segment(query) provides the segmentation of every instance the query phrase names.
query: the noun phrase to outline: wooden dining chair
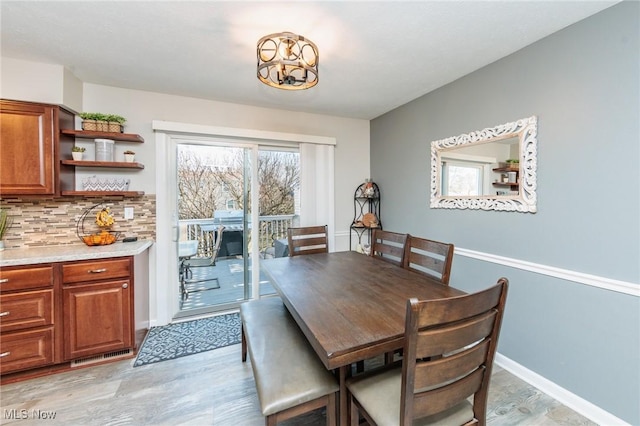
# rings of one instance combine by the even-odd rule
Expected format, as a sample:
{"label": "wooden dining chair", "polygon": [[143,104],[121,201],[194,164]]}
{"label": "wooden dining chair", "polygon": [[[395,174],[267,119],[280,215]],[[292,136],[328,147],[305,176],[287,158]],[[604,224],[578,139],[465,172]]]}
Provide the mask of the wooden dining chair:
{"label": "wooden dining chair", "polygon": [[297,227],[288,228],[287,234],[288,236],[288,245],[289,257],[294,257],[294,256],[328,252],[328,234],[327,225],[322,226]]}
{"label": "wooden dining chair", "polygon": [[381,229],[374,229],[372,235],[371,256],[389,262],[398,266],[404,266],[405,246],[408,238],[408,234],[396,233],[398,232],[385,231]]}
{"label": "wooden dining chair", "polygon": [[439,280],[443,284],[448,285],[454,252],[454,245],[437,241],[421,238],[409,235],[404,258],[404,267],[413,271],[421,273]]}
{"label": "wooden dining chair", "polygon": [[[485,425],[488,390],[507,294],[508,282],[507,278],[500,278],[495,286],[479,292],[451,298],[423,301],[412,298],[407,301],[405,330],[404,357],[400,366],[393,366],[355,376],[347,380],[351,412],[351,425],[357,425],[360,413],[372,425],[413,425],[416,418],[418,424]],[[473,394],[473,404],[467,399]]]}

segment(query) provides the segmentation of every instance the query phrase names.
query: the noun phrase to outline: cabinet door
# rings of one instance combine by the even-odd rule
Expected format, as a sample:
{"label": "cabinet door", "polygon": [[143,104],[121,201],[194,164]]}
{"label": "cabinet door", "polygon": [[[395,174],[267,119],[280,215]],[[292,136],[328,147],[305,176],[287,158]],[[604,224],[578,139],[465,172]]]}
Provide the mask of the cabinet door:
{"label": "cabinet door", "polygon": [[65,360],[76,359],[132,347],[132,292],[130,280],[118,280],[107,282],[69,286],[63,288],[65,352]]}
{"label": "cabinet door", "polygon": [[56,190],[55,167],[55,146],[57,126],[55,124],[57,113],[54,106],[2,100],[0,104],[0,156],[1,160],[0,175],[0,195],[54,195]]}

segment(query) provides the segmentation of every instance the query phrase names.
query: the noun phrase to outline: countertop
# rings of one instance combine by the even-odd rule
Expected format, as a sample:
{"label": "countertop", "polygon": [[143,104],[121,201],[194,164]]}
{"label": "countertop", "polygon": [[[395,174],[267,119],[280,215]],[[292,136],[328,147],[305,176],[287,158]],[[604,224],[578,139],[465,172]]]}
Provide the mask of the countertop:
{"label": "countertop", "polygon": [[18,249],[7,249],[0,252],[0,267],[70,261],[128,256],[133,256],[142,253],[154,244],[152,240],[137,240],[139,241],[129,243],[117,242],[111,245],[90,247],[83,244],[77,244],[37,247]]}

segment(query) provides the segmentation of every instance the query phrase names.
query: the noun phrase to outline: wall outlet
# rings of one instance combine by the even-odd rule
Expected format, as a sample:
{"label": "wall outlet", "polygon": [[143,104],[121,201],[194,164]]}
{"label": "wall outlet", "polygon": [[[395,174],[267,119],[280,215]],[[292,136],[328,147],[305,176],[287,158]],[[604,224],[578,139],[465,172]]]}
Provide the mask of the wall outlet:
{"label": "wall outlet", "polygon": [[125,207],[124,210],[124,219],[128,220],[134,218],[134,208],[132,207]]}

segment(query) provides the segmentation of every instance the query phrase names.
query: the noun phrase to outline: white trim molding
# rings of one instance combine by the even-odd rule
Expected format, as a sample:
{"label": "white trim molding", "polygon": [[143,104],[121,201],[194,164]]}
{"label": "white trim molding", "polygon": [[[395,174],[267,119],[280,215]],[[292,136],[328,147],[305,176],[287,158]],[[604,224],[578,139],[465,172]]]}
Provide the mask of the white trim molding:
{"label": "white trim molding", "polygon": [[517,377],[525,381],[569,408],[600,425],[618,426],[624,426],[629,424],[597,406],[565,389],[559,386],[553,382],[515,362],[499,353],[496,353],[495,359],[495,363]]}
{"label": "white trim molding", "polygon": [[238,128],[203,125],[165,121],[159,120],[152,120],[152,130],[167,133],[190,134],[197,134],[209,136],[223,136],[229,138],[236,138],[253,141],[300,142],[316,144],[331,145],[337,145],[336,137],[330,137],[290,133]]}
{"label": "white trim molding", "polygon": [[456,247],[454,250],[455,254],[506,266],[570,281],[603,289],[618,292],[637,297],[640,297],[640,284],[612,279],[559,268],[501,256]]}

